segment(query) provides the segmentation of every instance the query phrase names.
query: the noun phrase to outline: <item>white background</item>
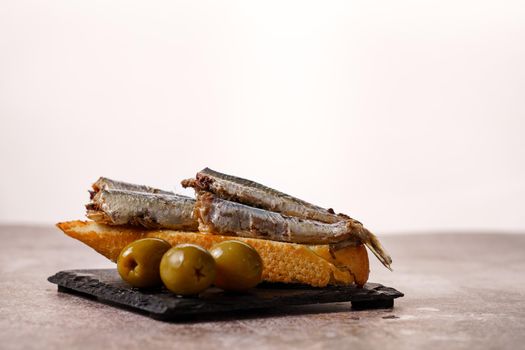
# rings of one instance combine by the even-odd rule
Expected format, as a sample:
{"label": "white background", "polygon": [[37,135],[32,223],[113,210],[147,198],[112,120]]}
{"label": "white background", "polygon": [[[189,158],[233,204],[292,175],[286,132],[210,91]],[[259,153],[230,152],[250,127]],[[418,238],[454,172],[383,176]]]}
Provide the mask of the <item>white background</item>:
{"label": "white background", "polygon": [[525,232],[525,6],[523,1],[192,1],[46,1],[2,0],[0,10],[0,223],[48,223],[82,217],[90,183],[102,175],[132,182],[179,190],[179,181],[206,166],[262,182],[312,202],[353,215],[379,234],[395,232],[470,231]]}

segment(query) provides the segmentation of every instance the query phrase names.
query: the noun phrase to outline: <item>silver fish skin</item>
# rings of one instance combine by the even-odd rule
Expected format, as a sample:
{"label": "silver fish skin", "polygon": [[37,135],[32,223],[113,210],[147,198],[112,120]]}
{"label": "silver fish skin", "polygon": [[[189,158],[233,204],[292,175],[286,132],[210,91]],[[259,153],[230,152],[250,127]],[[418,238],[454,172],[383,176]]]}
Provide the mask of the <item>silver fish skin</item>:
{"label": "silver fish skin", "polygon": [[134,225],[141,226],[152,229],[159,229],[163,228],[177,230],[196,231],[198,228],[198,222],[192,215],[194,208],[195,200],[188,197],[171,194],[166,194],[139,192],[115,189],[102,189],[97,191],[91,201],[86,207],[87,211],[87,217],[99,223],[114,225]]}
{"label": "silver fish skin", "polygon": [[363,243],[368,246],[371,250],[387,268],[390,268],[391,259],[385,252],[378,240],[360,223],[352,219],[345,220],[330,224],[317,221],[286,216],[278,213],[252,207],[218,198],[209,192],[200,192],[195,207],[194,216],[199,220],[199,231],[206,233],[239,236],[302,244],[318,245],[327,244],[336,244],[355,245]]}
{"label": "silver fish skin", "polygon": [[114,180],[104,177],[100,177],[92,186],[93,190],[92,195],[101,190],[111,189],[120,190],[125,190],[129,191],[149,193],[174,195],[176,193],[169,191],[167,191],[147,186],[134,184],[121,181]]}
{"label": "silver fish skin", "polygon": [[207,191],[213,193],[219,197],[228,200],[271,211],[280,213],[284,215],[330,223],[334,223],[350,218],[343,214],[337,214],[331,209],[327,209],[320,207],[253,181],[221,173],[208,168],[205,168],[196,174],[195,178],[183,180],[181,183],[183,187],[193,187],[197,192],[202,191]]}

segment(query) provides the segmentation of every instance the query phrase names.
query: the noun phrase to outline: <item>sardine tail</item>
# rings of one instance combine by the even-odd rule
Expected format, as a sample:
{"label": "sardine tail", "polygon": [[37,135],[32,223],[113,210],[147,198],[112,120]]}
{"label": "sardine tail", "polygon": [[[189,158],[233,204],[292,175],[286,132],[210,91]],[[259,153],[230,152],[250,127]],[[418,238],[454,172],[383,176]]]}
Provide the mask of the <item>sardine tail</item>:
{"label": "sardine tail", "polygon": [[391,271],[393,271],[391,267],[392,259],[388,253],[384,248],[377,237],[372,233],[365,228],[363,228],[366,234],[366,238],[363,242],[385,267]]}

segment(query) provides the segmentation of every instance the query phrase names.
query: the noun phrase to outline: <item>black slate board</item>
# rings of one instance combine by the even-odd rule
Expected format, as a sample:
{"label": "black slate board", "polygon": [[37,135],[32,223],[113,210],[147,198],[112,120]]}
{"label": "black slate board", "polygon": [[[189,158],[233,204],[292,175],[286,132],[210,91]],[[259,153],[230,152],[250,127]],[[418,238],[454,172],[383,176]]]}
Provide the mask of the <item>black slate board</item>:
{"label": "black slate board", "polygon": [[57,284],[59,291],[79,294],[89,297],[93,297],[103,302],[122,307],[145,314],[156,319],[165,320],[179,320],[193,316],[261,309],[274,309],[289,306],[351,301],[353,309],[368,309],[393,308],[395,298],[402,297],[402,293],[392,288],[375,283],[367,283],[362,289],[355,286],[333,286],[322,288],[318,288],[302,285],[271,283],[264,283],[244,293],[229,293],[216,288],[210,288],[196,297],[179,297],[162,288],[146,290],[133,288],[121,280],[116,269],[95,269],[91,270],[77,270],[61,271],[49,277],[48,281]]}

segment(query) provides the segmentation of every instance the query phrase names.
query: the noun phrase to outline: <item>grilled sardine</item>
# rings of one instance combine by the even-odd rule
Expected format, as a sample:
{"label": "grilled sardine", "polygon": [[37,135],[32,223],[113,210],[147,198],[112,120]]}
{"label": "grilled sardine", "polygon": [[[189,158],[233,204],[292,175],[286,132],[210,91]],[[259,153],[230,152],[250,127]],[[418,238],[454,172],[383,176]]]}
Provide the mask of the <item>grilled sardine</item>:
{"label": "grilled sardine", "polygon": [[331,209],[326,209],[307,202],[253,181],[221,173],[208,168],[206,168],[197,173],[195,178],[183,180],[181,183],[183,187],[192,187],[197,191],[207,191],[215,194],[219,197],[224,199],[275,212],[282,213],[283,215],[319,221],[327,223],[334,223],[350,218],[343,214],[337,214]]}
{"label": "grilled sardine", "polygon": [[113,225],[137,225],[153,229],[164,228],[176,230],[181,230],[196,231],[198,227],[197,221],[192,217],[195,201],[193,198],[174,194],[164,194],[156,193],[138,192],[116,189],[102,189],[92,195],[92,201],[86,205],[87,213],[87,217],[99,223]]}
{"label": "grilled sardine", "polygon": [[[308,240],[313,244],[331,243],[334,250],[344,246],[362,243],[366,245],[375,256],[389,269],[392,259],[383,247],[376,236],[365,228],[360,222],[344,214],[336,214],[333,210],[320,207],[250,180],[220,173],[207,168],[196,174],[195,179],[182,180],[182,187],[193,187],[197,193],[210,192],[225,200],[241,203],[247,205],[242,207],[220,202],[216,198],[212,200],[199,199],[197,206],[215,208],[212,212],[214,216],[204,215],[196,208],[200,220],[204,222],[211,222],[213,227],[218,230],[226,229],[233,230],[247,227],[248,222],[255,227],[256,235],[264,235],[273,224],[273,229],[294,229],[288,236],[282,232],[274,236],[290,237],[296,243],[304,243],[296,240]],[[280,213],[285,219],[286,224],[276,216],[268,214],[268,212]],[[261,216],[265,221],[275,217],[276,223],[267,223],[261,222]],[[246,221],[235,224],[236,216],[243,217]],[[264,212],[254,211],[252,207],[264,209]],[[220,212],[227,217],[219,219]],[[265,238],[260,236],[247,236],[250,237]],[[206,225],[199,225],[205,230]]]}
{"label": "grilled sardine", "polygon": [[351,218],[333,223],[325,223],[318,221],[282,215],[282,214],[218,198],[213,193],[203,191],[198,193],[198,197],[193,215],[198,219],[200,232],[227,235],[236,235],[242,237],[265,239],[277,241],[312,245],[333,244],[343,246],[365,244],[386,267],[390,269],[391,259],[375,236],[368,231],[361,223]]}
{"label": "grilled sardine", "polygon": [[327,244],[340,242],[352,237],[363,226],[351,220],[330,224],[317,221],[287,216],[274,212],[218,198],[210,192],[200,192],[195,207],[194,216],[199,220],[199,231],[207,233],[266,239],[277,241],[304,244]]}
{"label": "grilled sardine", "polygon": [[91,191],[93,197],[96,192],[101,190],[105,190],[110,189],[131,191],[158,194],[164,194],[173,195],[176,193],[169,191],[167,191],[147,186],[118,181],[103,177],[101,177],[92,185],[93,191]]}

